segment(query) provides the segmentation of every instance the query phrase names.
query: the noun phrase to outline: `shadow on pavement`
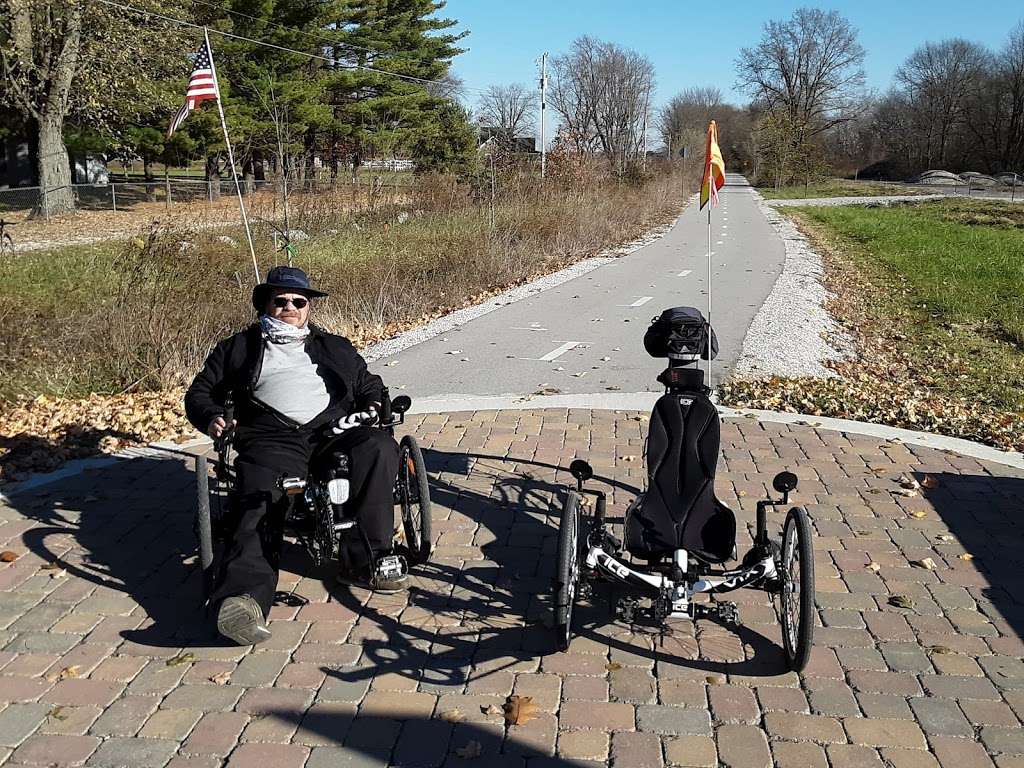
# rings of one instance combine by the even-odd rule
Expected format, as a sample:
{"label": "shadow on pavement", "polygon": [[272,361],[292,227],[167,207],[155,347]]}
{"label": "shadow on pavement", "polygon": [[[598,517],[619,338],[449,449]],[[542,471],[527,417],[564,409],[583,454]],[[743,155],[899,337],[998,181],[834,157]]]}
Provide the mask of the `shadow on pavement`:
{"label": "shadow on pavement", "polygon": [[[194,512],[194,474],[184,461],[153,458],[139,458],[61,478],[42,486],[8,492],[10,506],[40,524],[22,533],[23,544],[43,563],[57,563],[68,575],[97,587],[90,599],[95,599],[97,612],[118,619],[125,637],[152,645],[171,647],[190,645],[200,639],[213,640],[201,606],[200,572],[194,564],[196,541],[193,530]],[[141,607],[145,615],[133,609],[132,602]],[[63,586],[74,583],[62,578]]]}
{"label": "shadow on pavement", "polygon": [[[369,665],[330,673],[349,680],[366,679],[381,672],[394,672],[442,690],[461,690],[468,682],[519,667],[554,651],[548,602],[554,567],[558,517],[569,476],[566,468],[527,459],[427,450],[435,510],[447,509],[456,520],[438,521],[442,536],[458,541],[468,558],[482,552],[484,560],[437,557],[416,572],[407,603],[336,587],[330,569],[316,569],[300,547],[293,544],[284,551],[283,569],[323,581],[334,599],[377,627],[361,641]],[[144,645],[169,648],[220,644],[203,609],[194,530],[194,476],[191,463],[176,459],[140,458],[53,481],[44,487],[10,492],[10,505],[39,524],[21,534],[25,544],[40,564],[57,563],[68,575],[94,585],[98,612],[115,617],[124,638]],[[581,610],[580,634],[625,652],[641,651],[654,661],[745,674],[777,674],[775,644],[749,628],[740,631],[740,638],[754,654],[749,661],[730,663],[679,658],[697,654],[695,645],[656,647],[657,636],[618,625],[600,604]],[[638,489],[610,478],[597,479],[618,492],[633,495]]]}
{"label": "shadow on pavement", "polygon": [[[931,547],[945,562],[941,569],[921,576],[922,581],[929,584],[942,582],[947,589],[965,588],[977,604],[978,609],[1005,635],[1024,637],[1024,600],[1021,596],[1024,585],[1024,478],[939,473],[927,475],[918,473],[916,479],[925,484],[920,493],[933,507],[944,525],[935,526],[921,520],[919,547]],[[951,541],[941,540],[946,528],[953,537]]]}
{"label": "shadow on pavement", "polygon": [[[355,712],[355,705],[315,705],[307,711],[268,708],[256,714],[296,728],[294,741],[314,745],[314,753],[307,765],[334,766],[358,765],[362,768],[393,766],[404,768],[464,768],[475,764],[492,768],[586,768],[605,765],[605,761],[578,760],[551,756],[549,748],[538,743],[538,739],[554,744],[553,732],[557,732],[551,713],[540,713],[538,719],[521,726],[505,726],[502,716],[486,716],[479,711],[462,713],[466,721],[452,723],[440,718],[417,717],[405,712],[388,717],[379,713]],[[227,764],[243,766],[246,762],[237,750]],[[259,749],[260,744],[250,743],[241,748]]]}

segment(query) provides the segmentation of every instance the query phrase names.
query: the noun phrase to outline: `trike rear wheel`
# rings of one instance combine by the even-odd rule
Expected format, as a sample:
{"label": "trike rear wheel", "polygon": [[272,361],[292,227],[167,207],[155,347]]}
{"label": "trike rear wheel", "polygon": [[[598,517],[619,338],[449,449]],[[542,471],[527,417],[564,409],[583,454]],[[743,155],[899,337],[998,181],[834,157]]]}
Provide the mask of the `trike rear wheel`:
{"label": "trike rear wheel", "polygon": [[411,566],[428,562],[432,549],[432,520],[428,476],[422,452],[415,438],[409,434],[402,438],[400,445],[400,463],[398,480],[403,529],[408,556]]}
{"label": "trike rear wheel", "polygon": [[572,635],[572,622],[580,575],[579,553],[580,519],[580,496],[571,490],[568,494],[563,507],[559,531],[558,547],[554,596],[554,624],[556,632],[556,644],[559,651],[568,650]]}
{"label": "trike rear wheel", "polygon": [[794,671],[802,671],[809,659],[813,640],[815,587],[811,527],[805,510],[799,506],[789,510],[783,529],[782,544],[779,563],[780,593],[783,645],[788,667]]}

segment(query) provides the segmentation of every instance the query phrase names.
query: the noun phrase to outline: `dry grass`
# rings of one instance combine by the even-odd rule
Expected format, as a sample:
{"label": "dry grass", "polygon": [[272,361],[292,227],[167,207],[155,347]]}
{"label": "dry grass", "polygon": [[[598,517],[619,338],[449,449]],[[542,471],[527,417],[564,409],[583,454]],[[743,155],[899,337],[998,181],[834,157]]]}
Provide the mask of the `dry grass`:
{"label": "dry grass", "polygon": [[[510,169],[501,175],[491,228],[488,190],[442,178],[423,180],[400,200],[379,197],[356,213],[326,196],[297,201],[292,222],[312,237],[299,243],[297,263],[333,295],[317,310],[320,321],[362,346],[441,313],[632,239],[677,215],[682,205],[681,179],[666,174],[628,184],[600,179],[589,168],[555,164],[546,184]],[[0,362],[7,374],[0,386],[0,401],[20,401],[42,394],[69,396],[171,388],[189,382],[213,342],[253,320],[249,298],[253,282],[252,266],[239,231],[230,232],[236,243],[204,230],[187,234],[155,228],[147,235],[122,244],[110,243],[23,254],[0,265]],[[267,229],[257,233],[261,270],[284,256],[274,253]]]}

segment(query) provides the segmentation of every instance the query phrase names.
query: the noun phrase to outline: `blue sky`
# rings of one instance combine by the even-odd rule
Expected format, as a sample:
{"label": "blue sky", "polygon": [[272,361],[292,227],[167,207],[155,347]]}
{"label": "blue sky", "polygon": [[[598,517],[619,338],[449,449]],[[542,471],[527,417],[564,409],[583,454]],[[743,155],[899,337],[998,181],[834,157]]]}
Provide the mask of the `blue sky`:
{"label": "blue sky", "polygon": [[[492,84],[518,82],[533,86],[537,80],[536,60],[544,49],[553,55],[566,50],[575,37],[585,34],[640,50],[654,62],[658,78],[657,107],[683,88],[693,85],[718,85],[729,100],[739,102],[745,99],[734,91],[734,61],[741,47],[757,43],[765,20],[788,18],[797,7],[812,5],[841,12],[859,30],[861,42],[867,52],[865,66],[869,87],[886,90],[897,67],[918,45],[926,41],[958,36],[995,47],[1001,46],[1011,28],[1024,17],[1024,3],[1006,1],[897,0],[830,3],[729,1],[716,3],[697,0],[450,0],[442,14],[459,22],[457,29],[471,31],[462,44],[469,50],[455,60],[455,71],[469,88],[484,88]],[[466,100],[474,103],[478,94],[468,90]]]}

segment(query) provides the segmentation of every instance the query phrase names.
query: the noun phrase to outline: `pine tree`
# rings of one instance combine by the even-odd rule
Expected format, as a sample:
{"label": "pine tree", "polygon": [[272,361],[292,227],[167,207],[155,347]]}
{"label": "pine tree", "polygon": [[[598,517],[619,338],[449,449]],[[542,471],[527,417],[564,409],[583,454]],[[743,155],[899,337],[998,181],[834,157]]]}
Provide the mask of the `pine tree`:
{"label": "pine tree", "polygon": [[435,90],[433,84],[448,77],[451,60],[463,51],[455,45],[466,33],[448,32],[457,22],[436,15],[446,4],[436,0],[354,0],[337,24],[345,33],[342,67],[335,67],[329,87],[335,112],[332,139],[336,155],[347,154],[355,175],[366,157],[373,154],[393,155],[410,152],[418,142],[422,143],[437,135],[442,122],[451,123],[453,116],[449,100]]}

